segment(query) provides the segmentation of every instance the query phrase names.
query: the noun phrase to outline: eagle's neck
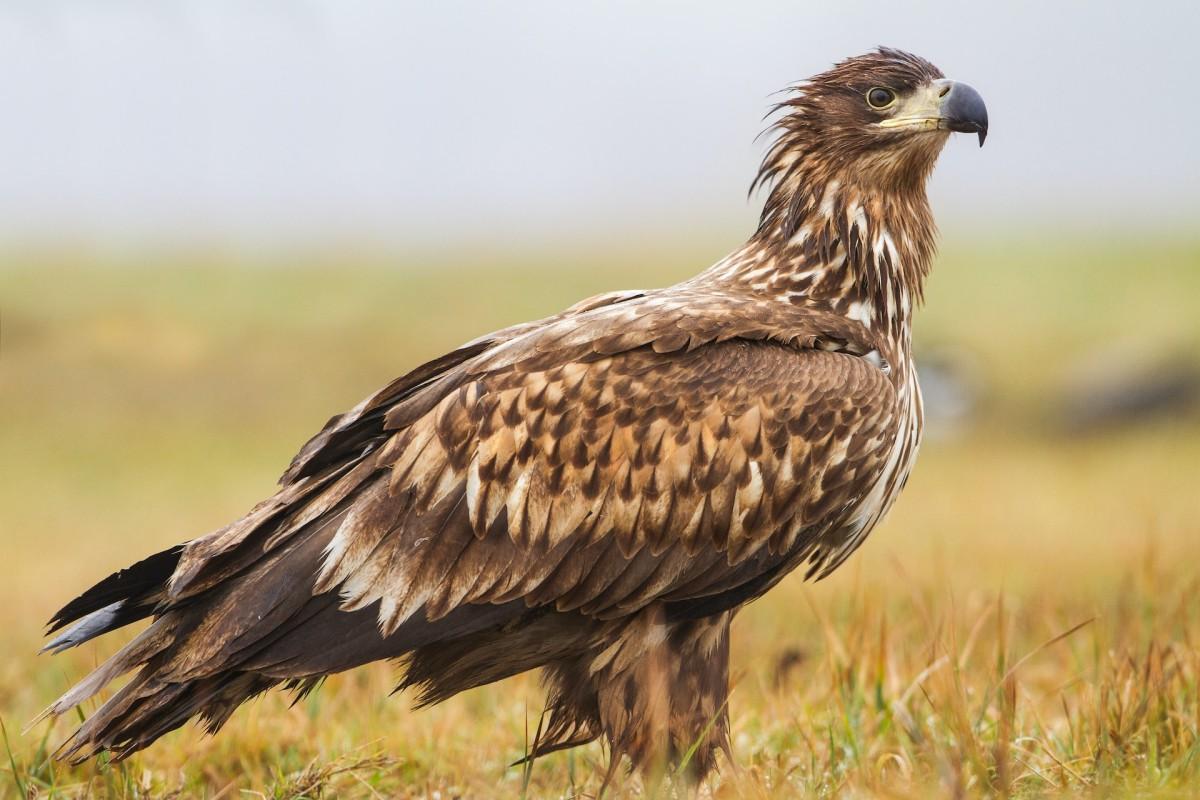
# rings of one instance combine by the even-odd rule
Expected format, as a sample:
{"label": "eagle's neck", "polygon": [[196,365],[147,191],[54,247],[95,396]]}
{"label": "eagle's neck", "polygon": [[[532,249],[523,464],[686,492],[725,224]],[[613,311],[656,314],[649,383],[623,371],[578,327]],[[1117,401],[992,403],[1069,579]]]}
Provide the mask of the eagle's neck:
{"label": "eagle's neck", "polygon": [[935,248],[936,231],[922,181],[904,185],[864,185],[845,170],[821,181],[798,169],[772,188],[757,231],[745,245],[709,270],[704,277],[740,291],[772,295],[796,305],[810,305],[847,316],[888,337],[905,353],[909,350],[912,310],[922,299],[923,286]]}

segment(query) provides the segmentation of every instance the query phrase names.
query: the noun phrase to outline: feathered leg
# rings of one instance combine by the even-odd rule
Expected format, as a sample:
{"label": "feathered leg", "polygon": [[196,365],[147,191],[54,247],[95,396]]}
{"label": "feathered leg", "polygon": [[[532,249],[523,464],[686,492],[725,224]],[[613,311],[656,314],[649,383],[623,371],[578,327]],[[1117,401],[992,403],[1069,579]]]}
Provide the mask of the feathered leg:
{"label": "feathered leg", "polygon": [[[650,607],[623,624],[602,648],[598,647],[586,662],[589,691],[579,679],[579,673],[560,668],[554,673],[555,689],[551,695],[551,732],[564,742],[585,740],[599,728],[610,745],[614,763],[626,756],[648,776],[681,770],[689,780],[699,780],[715,767],[718,748],[729,754],[727,709],[730,612],[684,622],[667,622],[660,607]],[[543,752],[558,748],[548,745]]]}

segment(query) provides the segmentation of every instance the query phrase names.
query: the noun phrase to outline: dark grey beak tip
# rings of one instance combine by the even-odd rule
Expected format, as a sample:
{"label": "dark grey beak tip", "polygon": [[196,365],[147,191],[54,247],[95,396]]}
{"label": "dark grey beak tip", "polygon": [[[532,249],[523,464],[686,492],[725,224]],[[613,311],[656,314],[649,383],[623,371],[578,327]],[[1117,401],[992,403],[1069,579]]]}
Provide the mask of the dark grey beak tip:
{"label": "dark grey beak tip", "polygon": [[949,130],[959,132],[977,133],[981,148],[988,132],[988,116],[986,106],[980,94],[972,87],[966,84],[955,82],[943,103],[942,113]]}

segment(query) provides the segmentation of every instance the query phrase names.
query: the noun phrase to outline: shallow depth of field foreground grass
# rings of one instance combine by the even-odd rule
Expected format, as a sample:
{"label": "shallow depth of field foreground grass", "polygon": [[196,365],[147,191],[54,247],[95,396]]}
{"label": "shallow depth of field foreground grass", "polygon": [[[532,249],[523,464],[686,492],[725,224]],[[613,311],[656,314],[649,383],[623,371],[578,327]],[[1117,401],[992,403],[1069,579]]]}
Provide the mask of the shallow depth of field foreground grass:
{"label": "shallow depth of field foreground grass", "polygon": [[[736,758],[701,790],[716,797],[863,796],[1191,796],[1200,784],[1200,425],[1196,413],[1085,436],[1058,433],[1048,402],[1080,363],[1136,364],[1145,352],[1195,356],[1200,346],[1200,245],[1194,241],[1066,242],[1054,247],[1028,242],[961,240],[938,263],[916,334],[924,352],[951,345],[968,358],[982,397],[972,424],[930,435],[910,485],[888,520],[835,577],[815,585],[792,578],[741,614],[734,628],[733,748]],[[606,757],[598,744],[540,759],[529,771],[511,767],[536,729],[542,698],[535,676],[522,676],[414,713],[404,697],[388,697],[397,673],[385,663],[338,676],[294,708],[278,693],[245,706],[215,739],[189,726],[120,765],[55,766],[46,757],[76,720],[23,729],[42,707],[120,644],[105,640],[53,658],[36,656],[42,624],[60,604],[116,568],[238,516],[266,494],[296,448],[329,417],[422,359],[499,325],[548,313],[592,291],[673,282],[720,252],[635,257],[634,247],[583,262],[480,256],[469,266],[421,267],[415,259],[313,258],[283,266],[211,257],[160,263],[59,254],[9,259],[0,268],[0,526],[3,530],[0,609],[0,716],[4,724],[0,795],[152,797],[573,797],[595,795]],[[643,795],[639,778],[619,776],[615,795]]]}

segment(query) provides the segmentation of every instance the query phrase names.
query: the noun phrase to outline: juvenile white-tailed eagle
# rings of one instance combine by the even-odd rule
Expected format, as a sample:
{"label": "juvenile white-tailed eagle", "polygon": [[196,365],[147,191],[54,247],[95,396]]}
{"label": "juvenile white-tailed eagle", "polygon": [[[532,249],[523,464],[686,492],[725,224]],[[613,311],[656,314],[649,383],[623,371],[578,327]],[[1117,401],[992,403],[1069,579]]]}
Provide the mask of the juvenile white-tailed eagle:
{"label": "juvenile white-tailed eagle", "polygon": [[912,54],[882,49],[844,61],[800,86],[779,108],[777,136],[754,183],[770,189],[758,228],[744,245],[696,277],[669,288],[598,295],[551,317],[491,333],[409,372],[326,425],[295,457],[275,494],[223,529],[148,557],[100,582],[53,616],[51,650],[61,650],[149,616],[150,627],[46,710],[61,715],[130,669],[138,672],[65,742],[58,755],[78,762],[104,750],[123,758],[197,715],[215,732],[246,699],[280,684],[306,692],[323,676],[381,659],[398,659],[423,704],[527,670],[544,668],[550,717],[533,751],[538,754],[604,737],[613,755],[642,766],[676,758],[698,741],[690,766],[703,775],[727,742],[729,623],[736,612],[798,567],[819,578],[840,565],[885,514],[905,482],[921,439],[921,401],[910,353],[910,324],[934,250],[935,232],[924,185],[951,130],[987,134],[987,114],[980,94]]}

